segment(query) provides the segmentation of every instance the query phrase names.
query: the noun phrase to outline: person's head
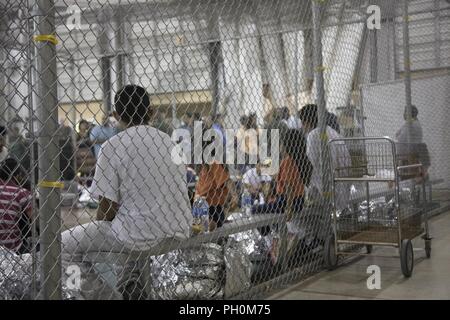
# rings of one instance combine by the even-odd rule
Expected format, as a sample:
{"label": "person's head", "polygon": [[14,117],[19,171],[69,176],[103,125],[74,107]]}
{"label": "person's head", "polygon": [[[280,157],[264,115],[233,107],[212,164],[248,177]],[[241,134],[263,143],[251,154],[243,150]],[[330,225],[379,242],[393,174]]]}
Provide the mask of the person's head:
{"label": "person's head", "polygon": [[191,126],[193,125],[193,114],[190,112],[186,112],[184,115],[183,113],[182,120],[186,125]]}
{"label": "person's head", "polygon": [[126,85],[116,94],[114,102],[115,106],[114,116],[121,125],[122,126],[129,127],[137,125],[148,124],[150,117],[149,111],[150,105],[150,99],[149,95],[145,89],[136,85]]}
{"label": "person's head", "polygon": [[213,124],[217,124],[222,125],[222,118],[223,120],[222,114],[219,113],[212,116],[212,122]]}
{"label": "person's head", "polygon": [[281,120],[288,120],[290,116],[290,112],[288,107],[282,107],[280,110],[280,114]]}
{"label": "person's head", "polygon": [[24,171],[20,164],[14,159],[12,158],[8,158],[6,159],[0,163],[0,180],[5,181],[3,182],[13,181],[17,183],[18,185],[22,185],[23,182],[25,177]]}
{"label": "person's head", "polygon": [[248,122],[248,117],[245,115],[244,115],[240,117],[240,123],[242,127],[246,127]]}
{"label": "person's head", "polygon": [[86,119],[85,121],[84,119],[79,122],[79,132],[82,133],[86,133],[90,128],[90,124]]}
{"label": "person's head", "polygon": [[338,118],[335,114],[327,111],[326,116],[326,125],[330,127],[338,133],[340,133],[340,127],[339,123]]}
{"label": "person's head", "polygon": [[306,150],[306,140],[303,134],[300,130],[294,129],[288,129],[283,135],[282,140],[282,151],[283,157],[289,156],[295,161],[304,185],[308,185],[309,184],[312,172],[312,165],[307,156]]}
{"label": "person's head", "polygon": [[251,113],[248,117],[248,129],[257,129],[257,117],[256,113]]}
{"label": "person's head", "polygon": [[200,113],[194,113],[193,115],[193,119],[194,123],[196,121],[201,121],[201,117]]}
{"label": "person's head", "polygon": [[[418,110],[416,106],[412,105],[411,108],[411,115],[413,120],[416,120],[418,116]],[[404,119],[407,120],[408,118],[408,111],[406,106],[405,108],[404,115]]]}
{"label": "person's head", "polygon": [[313,104],[306,104],[299,112],[299,117],[302,123],[303,129],[304,127],[305,132],[309,132],[317,127],[318,122],[317,105]]}
{"label": "person's head", "polygon": [[0,152],[2,151],[4,146],[6,142],[6,137],[7,131],[6,127],[2,126],[0,126]]}

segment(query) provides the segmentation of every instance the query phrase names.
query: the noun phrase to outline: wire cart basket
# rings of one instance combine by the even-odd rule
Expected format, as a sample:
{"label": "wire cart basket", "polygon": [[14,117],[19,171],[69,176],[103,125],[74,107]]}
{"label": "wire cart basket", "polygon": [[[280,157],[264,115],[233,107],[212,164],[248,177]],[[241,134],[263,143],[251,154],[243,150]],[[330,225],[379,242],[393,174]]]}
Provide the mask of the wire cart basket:
{"label": "wire cart basket", "polygon": [[[410,145],[396,143],[388,137],[365,137],[361,138],[342,138],[329,141],[328,148],[330,153],[342,158],[330,161],[332,182],[333,216],[333,232],[325,242],[324,258],[327,268],[331,270],[337,266],[339,256],[357,254],[365,254],[360,251],[348,250],[349,247],[366,247],[368,255],[372,250],[372,246],[392,246],[399,249],[402,274],[406,277],[411,277],[414,264],[414,253],[411,240],[419,236],[425,240],[425,251],[428,259],[431,254],[431,239],[429,233],[426,209],[425,174],[426,170],[416,154],[420,148]],[[338,191],[342,186],[356,190],[349,200],[349,208],[337,211],[336,200],[339,196]]]}

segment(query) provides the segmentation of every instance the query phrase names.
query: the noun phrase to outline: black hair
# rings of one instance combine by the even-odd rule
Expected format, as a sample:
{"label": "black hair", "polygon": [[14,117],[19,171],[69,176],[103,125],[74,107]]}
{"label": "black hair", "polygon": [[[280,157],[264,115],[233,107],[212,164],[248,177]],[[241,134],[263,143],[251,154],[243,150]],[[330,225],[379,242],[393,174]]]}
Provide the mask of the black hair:
{"label": "black hair", "polygon": [[[415,105],[411,105],[411,115],[413,119],[416,119],[418,115],[418,110],[416,106]],[[405,107],[405,113],[407,109]]]}
{"label": "black hair", "polygon": [[244,115],[240,117],[240,124],[243,126],[247,126],[248,118],[248,116]]}
{"label": "black hair", "polygon": [[280,110],[280,116],[281,120],[287,120],[289,119],[290,113],[289,108],[284,106]]}
{"label": "black hair", "polygon": [[7,131],[6,127],[2,126],[0,126],[0,136],[4,137],[5,136],[6,136]]}
{"label": "black hair", "polygon": [[201,119],[201,115],[199,113],[195,113],[193,114],[194,120],[195,121],[200,121]]}
{"label": "black hair", "polygon": [[7,159],[0,163],[0,180],[7,181],[13,178],[24,177],[24,171],[20,164],[14,159],[12,158],[7,158]]}
{"label": "black hair", "polygon": [[338,133],[340,133],[340,126],[338,122],[338,117],[333,113],[327,111],[326,116],[326,125],[330,127]]}
{"label": "black hair", "polygon": [[118,91],[115,97],[115,109],[119,116],[122,121],[128,124],[137,125],[144,124],[148,123],[149,119],[148,110],[150,106],[150,99],[149,95],[145,89],[139,86],[135,85],[127,85]]}
{"label": "black hair", "polygon": [[287,153],[295,162],[297,166],[302,180],[304,185],[309,185],[311,178],[312,171],[313,167],[310,161],[307,156],[307,152],[306,141],[305,137],[301,131],[296,129],[288,129],[283,135],[282,143]]}
{"label": "black hair", "polygon": [[301,109],[299,113],[299,117],[303,124],[304,123],[309,123],[314,128],[316,128],[318,123],[317,106],[318,105],[312,104],[307,104]]}
{"label": "black hair", "polygon": [[81,119],[79,122],[79,126],[82,126],[80,125],[85,124],[89,126],[90,124],[90,122],[84,119]]}

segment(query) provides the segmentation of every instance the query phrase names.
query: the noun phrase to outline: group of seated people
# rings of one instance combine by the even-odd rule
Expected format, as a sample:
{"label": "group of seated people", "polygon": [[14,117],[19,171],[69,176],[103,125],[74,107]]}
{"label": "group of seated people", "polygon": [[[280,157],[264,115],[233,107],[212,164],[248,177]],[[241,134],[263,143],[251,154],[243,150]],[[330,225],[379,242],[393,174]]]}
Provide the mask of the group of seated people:
{"label": "group of seated people", "polygon": [[[113,115],[121,130],[102,143],[96,152],[97,158],[91,193],[99,200],[95,221],[64,231],[61,238],[61,248],[64,261],[69,262],[76,257],[90,251],[125,252],[148,250],[159,246],[167,241],[180,241],[190,237],[192,222],[191,205],[196,198],[204,197],[209,206],[209,232],[223,225],[228,213],[239,206],[239,190],[225,161],[212,161],[188,168],[171,160],[174,143],[169,135],[149,125],[152,114],[149,95],[143,87],[128,84],[115,95]],[[315,189],[320,195],[323,188],[320,161],[321,132],[318,126],[318,112],[316,104],[308,104],[298,112],[298,126],[285,128],[280,134],[280,166],[275,174],[265,174],[265,170],[270,164],[270,160],[263,159],[255,164],[246,165],[240,184],[251,193],[252,200],[259,200],[252,208],[253,214],[276,213],[285,213],[289,219],[302,211],[306,190]],[[24,175],[18,164],[9,158],[0,165],[0,245],[19,253],[25,252],[27,248],[19,223],[23,214],[31,219],[31,191],[22,187]],[[351,165],[347,148],[331,151],[331,160],[342,167]],[[336,189],[336,205],[338,209],[348,203],[350,189],[343,184],[342,189]],[[328,139],[341,137],[331,121],[326,128],[326,135]],[[243,121],[245,128],[255,128],[255,115],[251,115]],[[223,131],[223,124],[215,117],[208,126]],[[187,176],[194,187],[191,200],[189,199]],[[207,149],[213,140],[202,141],[202,150]],[[129,291],[129,281],[123,284],[122,290]],[[262,193],[264,201],[259,201]]]}

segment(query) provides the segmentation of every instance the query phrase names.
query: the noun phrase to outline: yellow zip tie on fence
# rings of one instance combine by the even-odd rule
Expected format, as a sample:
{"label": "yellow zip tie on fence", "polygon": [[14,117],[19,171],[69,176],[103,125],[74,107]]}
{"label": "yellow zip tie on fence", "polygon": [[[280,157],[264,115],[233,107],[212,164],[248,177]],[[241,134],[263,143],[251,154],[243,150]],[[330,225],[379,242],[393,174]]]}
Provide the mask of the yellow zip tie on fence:
{"label": "yellow zip tie on fence", "polygon": [[55,35],[36,35],[32,37],[35,42],[49,42],[55,45],[59,44],[58,43],[58,41]]}
{"label": "yellow zip tie on fence", "polygon": [[64,188],[64,183],[55,181],[42,181],[38,183],[38,186],[44,188],[57,188],[61,189]]}
{"label": "yellow zip tie on fence", "polygon": [[331,192],[324,192],[323,195],[324,198],[327,199],[331,198],[332,195]]}
{"label": "yellow zip tie on fence", "polygon": [[324,66],[320,66],[316,68],[315,71],[320,72],[324,72],[327,68]]}
{"label": "yellow zip tie on fence", "polygon": [[320,134],[320,139],[323,140],[327,141],[328,140],[328,136],[326,132]]}

